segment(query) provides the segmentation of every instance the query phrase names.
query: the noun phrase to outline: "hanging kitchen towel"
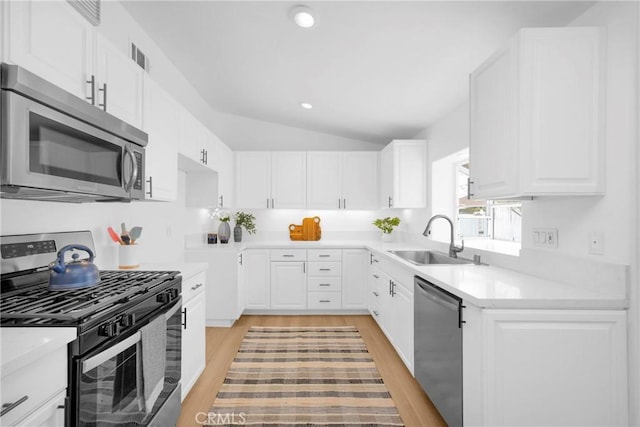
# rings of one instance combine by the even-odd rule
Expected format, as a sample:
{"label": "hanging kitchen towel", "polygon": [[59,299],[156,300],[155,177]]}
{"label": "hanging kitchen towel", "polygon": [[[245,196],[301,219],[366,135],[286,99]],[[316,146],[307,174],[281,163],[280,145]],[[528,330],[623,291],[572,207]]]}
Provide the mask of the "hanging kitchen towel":
{"label": "hanging kitchen towel", "polygon": [[142,370],[145,405],[146,412],[150,413],[164,385],[164,379],[166,355],[166,328],[167,322],[165,316],[161,315],[141,329],[142,361]]}

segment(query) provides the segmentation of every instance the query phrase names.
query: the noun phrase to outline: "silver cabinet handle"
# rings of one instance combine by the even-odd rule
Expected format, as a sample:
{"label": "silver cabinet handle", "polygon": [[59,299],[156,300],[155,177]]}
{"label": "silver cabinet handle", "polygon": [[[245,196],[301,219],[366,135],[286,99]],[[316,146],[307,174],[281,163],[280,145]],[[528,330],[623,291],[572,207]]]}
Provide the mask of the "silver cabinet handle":
{"label": "silver cabinet handle", "polygon": [[306,262],[304,262],[302,263],[303,269],[303,273],[306,273]]}
{"label": "silver cabinet handle", "polygon": [[327,258],[331,256],[332,255],[326,254],[320,254],[319,257],[323,258]]}
{"label": "silver cabinet handle", "polygon": [[381,277],[377,276],[379,275],[373,274],[373,276],[375,279],[379,279]]}
{"label": "silver cabinet handle", "polygon": [[377,317],[379,316],[379,313],[377,311],[373,310],[373,314]]}
{"label": "silver cabinet handle", "polygon": [[271,206],[272,210],[274,207],[275,209],[274,198],[271,198]]}
{"label": "silver cabinet handle", "polygon": [[0,417],[4,416],[6,414],[14,409],[29,399],[27,394],[16,401],[11,403],[7,403],[2,405],[2,409],[0,413]]}
{"label": "silver cabinet handle", "polygon": [[339,197],[338,202],[338,209],[342,208],[341,207],[341,200]]}
{"label": "silver cabinet handle", "polygon": [[85,81],[90,85],[90,95],[85,98],[90,101],[91,105],[95,105],[95,86],[96,82],[95,81],[95,75],[91,75],[91,76],[90,80]]}
{"label": "silver cabinet handle", "polygon": [[327,287],[331,286],[330,284],[322,283],[318,285],[322,287]]}
{"label": "silver cabinet handle", "polygon": [[290,254],[283,254],[282,257],[294,257],[294,255]]}
{"label": "silver cabinet handle", "polygon": [[184,318],[184,320],[182,324],[183,328],[183,329],[187,329],[187,309],[185,306],[182,311]]}
{"label": "silver cabinet handle", "polygon": [[379,295],[379,293],[374,291],[374,293],[373,291],[374,296],[378,297]]}
{"label": "silver cabinet handle", "polygon": [[319,271],[331,271],[331,269],[329,268],[320,268]]}
{"label": "silver cabinet handle", "polygon": [[393,207],[393,200],[391,196],[389,196],[388,199],[388,207],[391,208]]}
{"label": "silver cabinet handle", "polygon": [[243,265],[243,255],[241,252],[239,255],[239,264],[242,265]]}
{"label": "silver cabinet handle", "polygon": [[99,88],[98,90],[99,92],[103,92],[103,102],[102,104],[98,103],[98,106],[103,108],[102,109],[105,111],[107,111],[107,85],[108,84],[104,83],[102,88]]}
{"label": "silver cabinet handle", "polygon": [[328,300],[319,300],[320,303],[329,303],[332,301]]}
{"label": "silver cabinet handle", "polygon": [[224,207],[224,196],[222,195],[219,196],[220,203],[220,207]]}
{"label": "silver cabinet handle", "polygon": [[203,283],[200,283],[196,285],[192,287],[191,286],[191,290],[193,290],[194,291],[203,286]]}
{"label": "silver cabinet handle", "polygon": [[473,197],[474,195],[471,191],[471,185],[475,183],[469,179],[471,178],[467,178],[467,199],[471,199],[472,195]]}
{"label": "silver cabinet handle", "polygon": [[343,201],[343,209],[347,209],[346,202],[346,198],[344,198]]}
{"label": "silver cabinet handle", "polygon": [[266,206],[268,210],[269,206],[269,198],[267,198],[266,201],[267,206]]}
{"label": "silver cabinet handle", "polygon": [[146,194],[150,197],[148,198],[153,198],[153,190],[152,177],[151,175],[147,181],[149,190]]}

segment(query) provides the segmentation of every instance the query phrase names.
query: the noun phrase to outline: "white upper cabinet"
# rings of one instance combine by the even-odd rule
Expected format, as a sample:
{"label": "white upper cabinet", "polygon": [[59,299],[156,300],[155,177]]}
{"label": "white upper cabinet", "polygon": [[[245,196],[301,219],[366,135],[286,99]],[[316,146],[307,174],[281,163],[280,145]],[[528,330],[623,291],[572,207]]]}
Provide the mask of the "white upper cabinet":
{"label": "white upper cabinet", "polygon": [[179,153],[207,169],[211,169],[209,158],[209,154],[215,153],[215,145],[216,139],[215,135],[199,121],[185,108],[181,108],[180,123],[180,142],[178,146]]}
{"label": "white upper cabinet", "polygon": [[128,57],[119,51],[103,37],[97,35],[96,40],[96,66],[95,70],[96,82],[95,94],[96,104],[106,111],[136,127],[142,128],[143,122],[143,89],[144,71]]}
{"label": "white upper cabinet", "polygon": [[145,94],[145,110],[144,121],[145,129],[149,136],[149,142],[146,148],[146,178],[147,198],[154,200],[172,201],[177,199],[177,173],[178,169],[177,158],[177,147],[179,123],[179,107],[169,95],[153,81],[147,78]]}
{"label": "white upper cabinet", "polygon": [[306,154],[302,152],[235,152],[236,192],[235,205],[240,208],[304,208],[306,203]]}
{"label": "white upper cabinet", "polygon": [[322,209],[375,209],[378,205],[378,160],[379,154],[375,152],[308,152],[307,157],[307,208]]}
{"label": "white upper cabinet", "polygon": [[603,133],[604,70],[602,29],[585,27],[523,29],[502,49],[497,52],[470,75],[470,192],[474,199],[548,195],[588,195],[603,194],[605,157]]}
{"label": "white upper cabinet", "polygon": [[143,71],[125,54],[126,50],[118,50],[98,34],[93,26],[72,7],[67,2],[57,1],[28,1],[6,2],[8,9],[8,24],[3,31],[3,37],[8,37],[9,45],[4,60],[8,62],[18,64],[56,85],[138,128],[142,128],[143,114]]}
{"label": "white upper cabinet", "polygon": [[394,140],[381,151],[381,207],[386,208],[425,208],[427,204],[427,151],[426,140]]}
{"label": "white upper cabinet", "polygon": [[10,42],[3,61],[18,64],[45,79],[73,94],[83,99],[90,95],[90,80],[93,73],[94,43],[94,27],[66,2],[26,1],[8,1],[3,4],[7,13],[2,36]]}

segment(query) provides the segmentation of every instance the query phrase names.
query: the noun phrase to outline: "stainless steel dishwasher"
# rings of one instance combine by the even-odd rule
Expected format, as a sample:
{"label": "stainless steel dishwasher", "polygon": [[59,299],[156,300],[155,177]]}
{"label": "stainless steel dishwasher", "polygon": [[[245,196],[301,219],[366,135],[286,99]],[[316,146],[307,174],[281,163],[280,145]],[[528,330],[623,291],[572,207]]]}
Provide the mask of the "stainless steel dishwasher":
{"label": "stainless steel dishwasher", "polygon": [[463,423],[462,390],[462,300],[456,296],[416,276],[415,278],[414,311],[414,359],[415,377],[450,427],[461,427]]}

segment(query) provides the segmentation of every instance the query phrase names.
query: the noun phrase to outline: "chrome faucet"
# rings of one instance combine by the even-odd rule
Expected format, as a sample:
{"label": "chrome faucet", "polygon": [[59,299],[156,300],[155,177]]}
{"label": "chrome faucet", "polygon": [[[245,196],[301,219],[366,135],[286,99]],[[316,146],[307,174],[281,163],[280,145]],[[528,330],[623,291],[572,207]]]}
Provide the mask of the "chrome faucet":
{"label": "chrome faucet", "polygon": [[456,246],[454,242],[454,228],[453,223],[450,218],[446,216],[441,214],[437,214],[430,218],[425,229],[423,233],[424,236],[429,236],[431,233],[431,225],[433,221],[439,218],[445,219],[449,223],[451,232],[450,235],[449,256],[453,258],[457,258],[457,253],[464,251],[464,240],[462,240],[462,246]]}

